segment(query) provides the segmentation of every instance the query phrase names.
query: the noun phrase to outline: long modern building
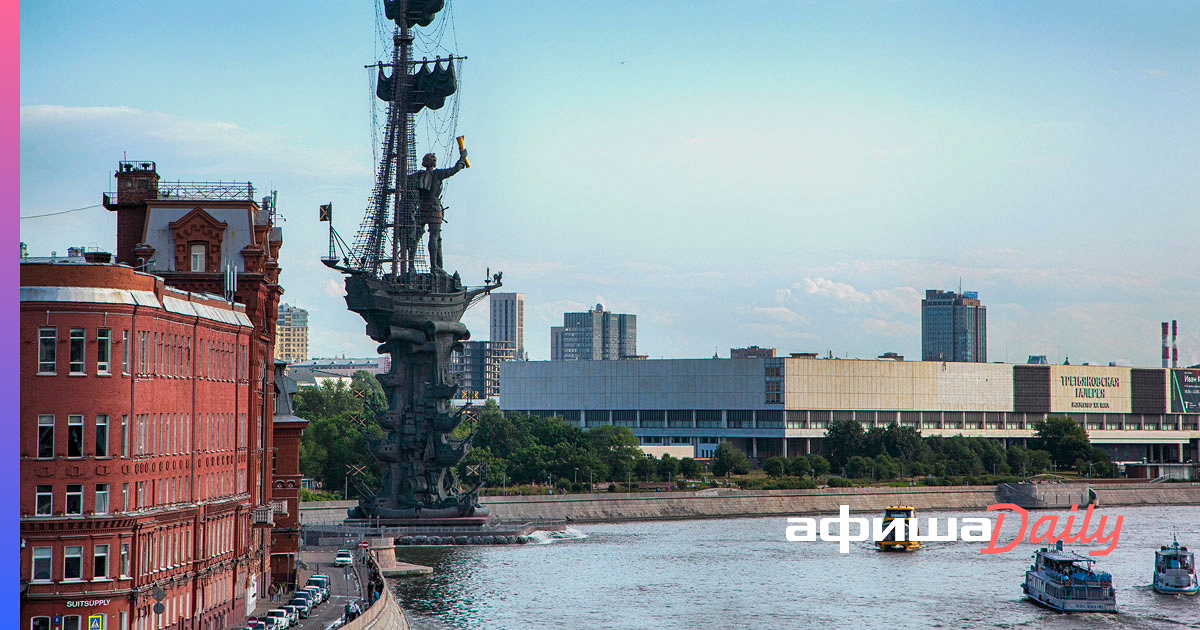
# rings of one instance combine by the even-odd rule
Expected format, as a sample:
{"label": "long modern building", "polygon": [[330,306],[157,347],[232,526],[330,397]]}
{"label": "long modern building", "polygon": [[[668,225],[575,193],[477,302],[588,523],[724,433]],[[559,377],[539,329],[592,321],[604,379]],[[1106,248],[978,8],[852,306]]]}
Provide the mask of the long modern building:
{"label": "long modern building", "polygon": [[1093,442],[1110,451],[1115,461],[1183,462],[1196,460],[1200,430],[1200,370],[1115,367],[821,359],[809,357],[510,363],[501,365],[501,405],[504,410],[544,416],[558,416],[584,427],[610,424],[627,426],[647,445],[691,445],[697,457],[709,457],[720,442],[730,442],[756,457],[816,452],[831,420],[855,420],[867,428],[895,423],[919,429],[923,435],[959,435],[1019,441],[1033,437],[1033,423],[1050,415],[1067,415],[1086,428]]}
{"label": "long modern building", "polygon": [[975,291],[958,292],[937,290],[927,290],[926,297],[921,301],[922,324],[922,361],[987,362],[986,327],[986,308],[980,301]]}
{"label": "long modern building", "polygon": [[597,303],[594,309],[584,312],[564,313],[564,326],[551,328],[551,359],[557,361],[620,359],[637,356],[636,315],[612,313],[604,310],[603,305]]}

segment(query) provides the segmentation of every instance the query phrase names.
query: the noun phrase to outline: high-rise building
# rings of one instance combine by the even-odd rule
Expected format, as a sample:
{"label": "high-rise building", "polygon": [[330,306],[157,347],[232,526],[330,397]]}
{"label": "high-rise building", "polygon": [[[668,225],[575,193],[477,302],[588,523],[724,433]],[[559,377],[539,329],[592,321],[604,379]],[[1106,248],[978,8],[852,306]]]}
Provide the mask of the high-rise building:
{"label": "high-rise building", "polygon": [[600,303],[594,309],[584,312],[564,313],[564,326],[551,328],[551,360],[611,360],[636,357],[636,315],[607,312]]}
{"label": "high-rise building", "polygon": [[513,355],[516,360],[526,360],[524,341],[524,293],[492,293],[489,298],[490,312],[490,340],[494,342],[508,342],[515,350]]}
{"label": "high-rise building", "polygon": [[308,311],[285,303],[279,305],[276,327],[275,359],[290,364],[302,362],[308,360]]}
{"label": "high-rise building", "polygon": [[449,367],[451,374],[457,376],[462,389],[460,396],[464,398],[483,399],[500,397],[500,363],[513,360],[514,352],[512,344],[506,341],[484,341],[462,341],[462,349],[452,353]]}
{"label": "high-rise building", "polygon": [[730,348],[730,358],[736,359],[741,358],[772,358],[776,356],[776,348],[762,348],[755,345],[743,348]]}
{"label": "high-rise building", "polygon": [[21,470],[22,601],[20,627],[38,629],[99,627],[118,629],[162,627],[213,628],[240,625],[273,583],[295,580],[294,566],[273,547],[298,534],[293,530],[272,531],[276,516],[294,508],[274,500],[271,459],[287,457],[275,445],[274,331],[280,294],[278,255],[283,233],[275,224],[272,196],[258,204],[249,183],[179,182],[161,185],[153,162],[121,162],[116,175],[117,191],[104,195],[104,205],[118,216],[116,265],[105,255],[88,252],[63,259],[21,259],[21,336],[28,354],[22,356],[20,428]]}
{"label": "high-rise building", "polygon": [[921,304],[922,320],[922,361],[986,362],[986,307],[982,305],[975,291],[958,292],[937,290],[928,290]]}

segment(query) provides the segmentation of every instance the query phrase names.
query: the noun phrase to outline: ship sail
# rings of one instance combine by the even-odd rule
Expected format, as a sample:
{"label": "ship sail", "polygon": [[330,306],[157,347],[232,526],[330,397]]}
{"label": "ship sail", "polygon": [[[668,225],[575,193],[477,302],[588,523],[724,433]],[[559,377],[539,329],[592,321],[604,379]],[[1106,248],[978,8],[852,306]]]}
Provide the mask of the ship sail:
{"label": "ship sail", "polygon": [[[422,63],[420,69],[415,73],[407,75],[407,82],[404,99],[408,114],[416,114],[423,108],[436,110],[443,107],[447,98],[455,93],[457,85],[452,59],[447,59],[444,68],[439,59],[429,63]],[[393,101],[395,90],[395,73],[389,77],[381,66],[377,76],[376,96],[382,100],[389,102]]]}
{"label": "ship sail", "polygon": [[[444,7],[444,0],[407,0],[407,21],[406,28],[411,28],[415,25],[427,26],[433,21],[434,15]],[[404,0],[384,0],[384,9],[386,18],[395,21],[397,25],[401,27],[401,15],[403,8]]]}

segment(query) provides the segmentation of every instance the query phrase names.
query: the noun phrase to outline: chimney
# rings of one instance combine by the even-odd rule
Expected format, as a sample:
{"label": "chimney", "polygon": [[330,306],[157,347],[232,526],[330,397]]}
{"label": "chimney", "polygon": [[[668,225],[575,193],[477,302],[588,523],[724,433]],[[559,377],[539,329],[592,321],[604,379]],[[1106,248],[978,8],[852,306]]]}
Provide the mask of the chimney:
{"label": "chimney", "polygon": [[1172,368],[1177,368],[1178,366],[1177,332],[1177,320],[1172,320],[1171,324],[1172,326],[1171,336],[1172,358]]}
{"label": "chimney", "polygon": [[1168,339],[1169,326],[1168,322],[1161,322],[1162,338],[1162,367],[1167,369],[1170,356],[1169,352]]}

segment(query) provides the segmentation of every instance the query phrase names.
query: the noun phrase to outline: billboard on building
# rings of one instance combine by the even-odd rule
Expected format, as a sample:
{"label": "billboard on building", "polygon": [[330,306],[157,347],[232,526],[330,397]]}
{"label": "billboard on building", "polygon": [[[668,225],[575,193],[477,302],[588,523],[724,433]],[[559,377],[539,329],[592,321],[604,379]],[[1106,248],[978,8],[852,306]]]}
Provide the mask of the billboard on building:
{"label": "billboard on building", "polygon": [[1200,369],[1173,369],[1171,373],[1170,387],[1171,391],[1171,412],[1176,413],[1200,413]]}
{"label": "billboard on building", "polygon": [[1131,369],[1126,367],[1076,366],[1051,366],[1051,413],[1131,413]]}

